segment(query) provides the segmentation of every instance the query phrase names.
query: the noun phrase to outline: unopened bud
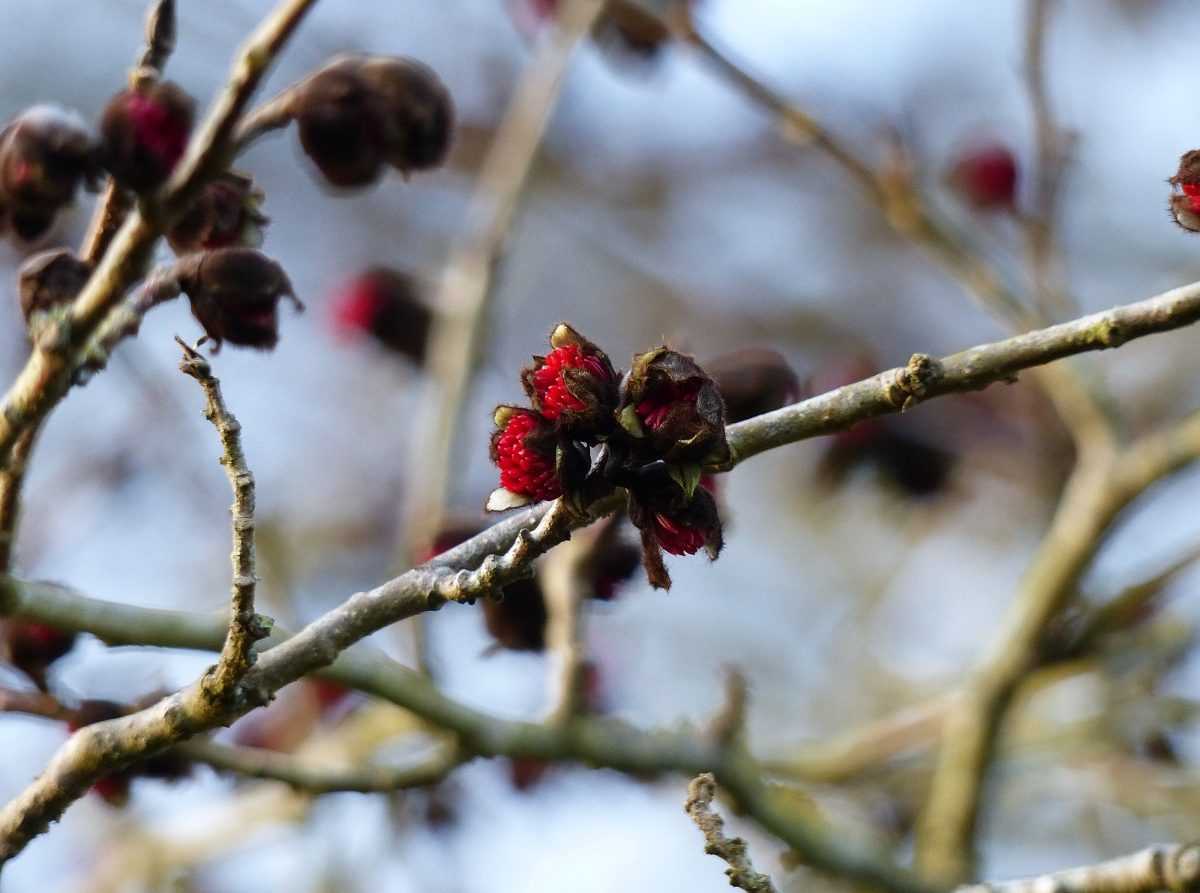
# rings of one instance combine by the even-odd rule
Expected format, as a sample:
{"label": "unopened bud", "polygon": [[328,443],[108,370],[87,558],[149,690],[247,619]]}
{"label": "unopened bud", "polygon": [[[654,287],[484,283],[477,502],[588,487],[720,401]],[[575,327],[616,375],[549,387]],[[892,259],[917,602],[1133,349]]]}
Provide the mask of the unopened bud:
{"label": "unopened bud", "polygon": [[218,347],[224,342],[263,349],[272,349],[278,341],[278,305],[281,298],[289,296],[300,310],[304,306],[295,298],[290,281],[280,265],[254,249],[231,247],[191,256],[194,260],[181,271],[179,278],[181,288],[189,297],[193,314]]}
{"label": "unopened bud", "polygon": [[179,86],[167,81],[149,81],[132,88],[124,90],[114,96],[105,108],[100,125],[104,164],[115,179],[124,186],[138,192],[151,192],[165,182],[185,152],[194,118],[194,102]]}

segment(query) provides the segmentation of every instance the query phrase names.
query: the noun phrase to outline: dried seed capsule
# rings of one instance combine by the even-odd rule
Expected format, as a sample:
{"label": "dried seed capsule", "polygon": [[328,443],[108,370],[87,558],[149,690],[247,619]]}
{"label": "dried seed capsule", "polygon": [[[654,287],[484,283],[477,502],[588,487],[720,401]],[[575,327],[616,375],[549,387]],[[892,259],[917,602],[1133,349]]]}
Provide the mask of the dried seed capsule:
{"label": "dried seed capsule", "polygon": [[71,303],[87,282],[92,272],[91,266],[66,249],[52,249],[32,255],[20,266],[18,287],[21,310],[28,325],[34,313],[47,311],[57,306]]}
{"label": "dried seed capsule", "polygon": [[272,349],[278,341],[278,305],[281,298],[287,296],[302,310],[303,305],[295,298],[290,281],[280,265],[254,249],[231,247],[193,255],[194,262],[181,272],[179,279],[181,288],[189,297],[193,314],[219,349],[224,340],[237,345],[266,349]]}
{"label": "dried seed capsule", "polygon": [[152,192],[165,182],[185,152],[194,118],[194,102],[179,86],[167,81],[152,81],[120,92],[110,100],[102,116],[100,127],[104,165],[121,185],[138,192]]}

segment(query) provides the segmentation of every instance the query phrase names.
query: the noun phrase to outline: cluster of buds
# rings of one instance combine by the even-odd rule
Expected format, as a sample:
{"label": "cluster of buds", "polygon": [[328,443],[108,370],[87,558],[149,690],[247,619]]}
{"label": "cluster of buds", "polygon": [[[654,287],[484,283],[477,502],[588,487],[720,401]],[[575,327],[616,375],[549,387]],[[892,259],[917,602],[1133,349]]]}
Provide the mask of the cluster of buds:
{"label": "cluster of buds", "polygon": [[0,662],[20,671],[26,676],[41,690],[45,691],[48,687],[48,672],[52,665],[69,653],[75,645],[76,635],[45,624],[12,620],[0,622]]}
{"label": "cluster of buds", "polygon": [[10,228],[21,240],[39,239],[50,228],[59,212],[72,203],[81,183],[95,190],[102,170],[109,172],[120,185],[138,192],[153,191],[167,179],[186,149],[194,115],[194,102],[182,89],[171,83],[150,78],[115,95],[105,108],[97,131],[90,128],[78,113],[43,103],[27,109],[0,129],[0,230]]}
{"label": "cluster of buds", "polygon": [[1172,191],[1169,201],[1169,207],[1173,218],[1180,227],[1191,232],[1200,232],[1200,150],[1190,150],[1182,155],[1177,173],[1169,179]]}
{"label": "cluster of buds", "polygon": [[520,376],[531,406],[501,405],[495,412],[490,455],[500,471],[500,486],[487,501],[489,510],[503,510],[536,501],[561,497],[572,510],[585,515],[590,505],[622,486],[628,494],[628,515],[641,534],[644,567],[653,586],[667,589],[671,583],[662,559],[663,551],[680,556],[703,550],[714,560],[722,547],[721,525],[712,495],[699,484],[704,467],[721,467],[730,457],[725,435],[726,411],[717,383],[689,357],[664,345],[634,357],[629,373],[619,376],[606,354],[568,325],[559,324],[550,335],[551,352],[539,357]]}
{"label": "cluster of buds", "polygon": [[[175,781],[187,777],[191,770],[191,764],[181,757],[168,751],[154,756],[119,771],[103,777],[93,785],[92,791],[111,806],[122,807],[128,801],[131,785],[135,778],[150,778],[168,781]],[[163,693],[157,693],[144,698],[133,706],[105,700],[84,700],[72,712],[67,724],[71,733],[93,724],[118,718],[138,711],[160,700]]]}
{"label": "cluster of buds", "polygon": [[334,59],[295,88],[292,98],[292,116],[297,122],[301,147],[324,177],[334,186],[344,188],[364,187],[376,181],[388,165],[406,175],[441,165],[449,151],[456,116],[451,94],[435,72],[415,59],[381,56],[347,55]]}
{"label": "cluster of buds", "polygon": [[333,325],[339,335],[347,339],[368,337],[389,352],[399,355],[418,365],[423,365],[434,313],[421,297],[421,287],[412,275],[382,267],[374,267],[351,279],[337,292],[332,303]]}

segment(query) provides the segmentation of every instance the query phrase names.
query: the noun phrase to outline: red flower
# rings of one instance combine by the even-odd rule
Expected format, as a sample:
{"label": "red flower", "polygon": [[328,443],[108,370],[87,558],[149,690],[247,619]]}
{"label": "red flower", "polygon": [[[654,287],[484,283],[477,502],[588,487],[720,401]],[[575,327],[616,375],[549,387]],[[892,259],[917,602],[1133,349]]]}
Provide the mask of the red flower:
{"label": "red flower", "polygon": [[367,334],[388,350],[401,355],[418,364],[423,363],[434,315],[420,295],[421,285],[412,275],[382,267],[374,267],[351,279],[335,296],[332,309],[333,324],[336,332],[345,339]]}
{"label": "red flower", "polygon": [[1018,177],[1018,163],[1011,150],[1003,144],[994,143],[980,146],[963,153],[955,163],[950,176],[951,182],[965,201],[979,210],[1011,209],[1015,202]]}
{"label": "red flower", "polygon": [[500,470],[501,487],[513,494],[535,500],[549,500],[561,496],[561,487],[556,472],[552,428],[532,410],[503,406],[498,409],[496,415],[497,430],[492,439],[492,459]]}
{"label": "red flower", "polygon": [[533,373],[532,378],[543,417],[555,421],[564,411],[583,412],[588,405],[571,391],[564,376],[565,369],[580,369],[603,381],[612,381],[612,374],[598,357],[584,354],[579,345],[571,344],[552,350],[545,358],[544,364]]}

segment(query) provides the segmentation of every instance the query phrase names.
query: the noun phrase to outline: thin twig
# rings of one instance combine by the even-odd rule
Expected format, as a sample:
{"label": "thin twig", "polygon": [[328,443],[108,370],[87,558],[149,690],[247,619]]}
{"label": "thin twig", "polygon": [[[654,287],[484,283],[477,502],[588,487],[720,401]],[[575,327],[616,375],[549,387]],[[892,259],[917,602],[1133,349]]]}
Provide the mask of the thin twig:
{"label": "thin twig", "polygon": [[12,567],[21,508],[21,494],[30,456],[40,430],[40,425],[35,425],[23,431],[14,445],[9,462],[0,472],[0,573],[7,573]]}
{"label": "thin twig", "polygon": [[234,496],[231,508],[233,545],[231,561],[233,571],[229,629],[218,663],[207,679],[214,697],[229,696],[252,665],[254,644],[269,635],[270,627],[255,611],[256,574],[254,536],[255,484],[241,445],[241,425],[225,405],[219,382],[204,356],[176,337],[184,353],[180,368],[183,373],[197,380],[205,394],[204,416],[217,430],[222,449],[221,464],[226,470]]}
{"label": "thin twig", "polygon": [[[895,231],[921,249],[966,287],[967,291],[985,309],[1007,326],[1022,332],[1044,324],[1044,320],[1025,303],[999,273],[948,226],[907,179],[881,176],[873,167],[802,110],[763,83],[689,23],[678,35],[701,53],[720,75],[751,100],[787,126],[784,131],[812,144],[834,161],[855,181]],[[1079,445],[1105,441],[1111,437],[1111,422],[1091,391],[1091,386],[1070,366],[1062,365],[1037,373],[1037,378],[1068,430]]]}
{"label": "thin twig", "polygon": [[711,773],[702,773],[690,782],[684,809],[705,837],[705,853],[718,857],[728,864],[726,872],[730,885],[754,893],[775,893],[775,888],[769,876],[755,871],[751,862],[745,840],[739,837],[729,838],[724,835],[724,819],[712,808],[717,789],[716,781]]}
{"label": "thin twig", "polygon": [[18,690],[0,686],[0,713],[16,713],[58,721],[68,718],[72,713],[57,698],[47,692]]}

